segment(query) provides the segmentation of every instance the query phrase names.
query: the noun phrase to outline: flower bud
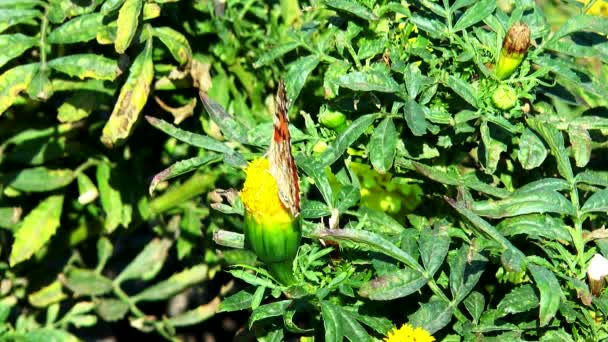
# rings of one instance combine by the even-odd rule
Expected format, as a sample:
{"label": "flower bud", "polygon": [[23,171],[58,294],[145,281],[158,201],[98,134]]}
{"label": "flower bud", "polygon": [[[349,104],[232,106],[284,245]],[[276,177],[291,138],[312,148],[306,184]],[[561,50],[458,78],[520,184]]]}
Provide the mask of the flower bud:
{"label": "flower bud", "polygon": [[587,274],[589,285],[591,292],[594,296],[599,296],[604,287],[605,279],[608,274],[608,260],[599,254],[595,254],[591,260],[589,266],[587,270]]}
{"label": "flower bud", "polygon": [[510,86],[502,84],[497,87],[493,93],[492,98],[493,104],[498,108],[504,110],[508,110],[514,107],[517,103],[518,98],[516,90]]}
{"label": "flower bud", "polygon": [[319,114],[319,122],[324,126],[331,129],[337,129],[341,127],[346,121],[346,117],[343,113],[335,111],[327,110]]}
{"label": "flower bud", "polygon": [[272,275],[284,284],[289,285],[294,282],[292,264],[300,244],[301,230],[299,218],[293,216],[280,200],[277,184],[269,169],[269,161],[265,158],[260,158],[251,162],[246,170],[246,179],[241,194],[241,198],[246,210],[244,223],[245,243],[257,256],[263,262],[267,264]]}
{"label": "flower bud", "polygon": [[523,60],[526,53],[530,45],[530,31],[527,25],[520,23],[515,23],[509,30],[503,41],[503,44],[495,70],[495,74],[498,79],[502,80],[507,78],[516,70]]}

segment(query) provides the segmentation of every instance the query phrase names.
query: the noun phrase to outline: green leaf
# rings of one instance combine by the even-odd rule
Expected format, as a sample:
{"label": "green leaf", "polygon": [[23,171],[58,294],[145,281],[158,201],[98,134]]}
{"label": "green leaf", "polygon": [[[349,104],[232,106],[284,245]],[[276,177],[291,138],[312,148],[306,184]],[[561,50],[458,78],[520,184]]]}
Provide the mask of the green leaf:
{"label": "green leaf", "polygon": [[312,158],[301,155],[296,155],[296,163],[298,167],[302,169],[306,175],[312,179],[315,185],[321,194],[324,200],[327,205],[333,205],[333,191],[326,173],[324,168],[317,161]]}
{"label": "green leaf", "polygon": [[114,231],[122,221],[123,213],[123,204],[120,193],[111,182],[111,175],[112,171],[109,163],[103,162],[98,164],[97,168],[96,177],[102,207],[106,214],[104,222],[104,229],[109,233]]}
{"label": "green leaf", "polygon": [[55,233],[60,224],[60,220],[64,199],[63,195],[54,195],[48,197],[38,204],[23,220],[15,235],[15,240],[13,243],[9,261],[11,266],[15,265],[30,258],[35,253],[48,243],[50,239]]}
{"label": "green leaf", "polygon": [[558,192],[552,191],[540,191],[536,192],[528,192],[521,194],[516,193],[509,197],[498,201],[491,200],[474,202],[471,208],[477,215],[494,218],[498,218],[515,216],[533,213],[541,213],[549,212],[568,215],[575,215],[576,210],[570,201]]}
{"label": "green leaf", "polygon": [[208,267],[205,263],[201,265],[198,265],[173,275],[168,279],[151,286],[131,298],[136,302],[141,301],[158,301],[167,299],[181,292],[187,288],[200,282],[207,279]]}
{"label": "green leaf", "polygon": [[425,134],[427,129],[429,125],[425,118],[425,108],[419,104],[414,100],[408,100],[404,108],[404,116],[408,126],[412,132],[416,136],[421,136]]}
{"label": "green leaf", "polygon": [[0,180],[5,184],[21,191],[32,192],[45,192],[50,191],[64,187],[69,184],[74,180],[75,176],[74,171],[67,169],[50,170],[44,167],[35,167],[33,168],[24,169],[15,173],[6,175],[1,175]]}
{"label": "green leaf", "polygon": [[130,46],[139,25],[139,19],[143,4],[143,0],[125,0],[119,11],[117,22],[117,30],[116,37],[114,44],[116,52],[123,54],[129,46]]}
{"label": "green leaf", "polygon": [[[490,174],[494,173],[499,162],[501,153],[507,151],[507,145],[498,140],[491,137],[488,122],[484,120],[481,125],[480,132],[483,144],[483,161],[485,172]],[[477,150],[480,151],[481,149]]]}
{"label": "green leaf", "polygon": [[590,160],[591,156],[591,146],[592,140],[587,130],[573,127],[569,127],[568,132],[569,138],[572,148],[572,153],[575,160],[576,166],[581,168],[586,166]]}
{"label": "green leaf", "polygon": [[288,101],[294,102],[298,97],[310,73],[316,68],[320,61],[320,57],[316,55],[311,55],[302,57],[287,65],[287,73],[285,77],[286,96]]}
{"label": "green leaf", "polygon": [[424,270],[412,256],[381,236],[367,231],[351,229],[320,229],[310,233],[311,237],[336,241],[347,241],[357,243],[359,247],[382,253],[397,260],[402,262],[409,267],[422,273]]}
{"label": "green leaf", "polygon": [[540,311],[539,315],[541,327],[547,325],[555,315],[559,307],[561,299],[563,295],[559,282],[553,272],[541,266],[530,264],[528,268],[540,292]]}
{"label": "green leaf", "polygon": [[535,238],[542,241],[546,239],[571,242],[571,236],[566,225],[561,220],[550,215],[536,214],[530,214],[504,219],[496,227],[499,232],[505,236],[524,235],[530,238]]}
{"label": "green leaf", "polygon": [[408,320],[411,325],[415,327],[422,327],[431,334],[433,334],[449,324],[452,317],[452,309],[449,303],[439,300],[431,300],[430,302],[422,304],[416,312],[408,316]]}
{"label": "green leaf", "polygon": [[194,171],[203,166],[209,165],[218,162],[222,160],[221,155],[213,154],[207,154],[202,157],[195,157],[188,159],[179,161],[155,175],[151,182],[148,190],[151,195],[154,190],[159,183],[164,181],[184,174],[190,172]]}
{"label": "green leaf", "polygon": [[60,330],[49,328],[40,328],[26,332],[16,331],[8,333],[2,336],[4,341],[14,341],[37,342],[77,342],[80,340],[64,330]]}
{"label": "green leaf", "polygon": [[50,284],[33,293],[28,296],[28,301],[32,306],[40,308],[47,307],[52,304],[60,302],[67,297],[65,293],[63,293],[61,283],[56,280]]}
{"label": "green leaf", "polygon": [[11,6],[8,8],[0,8],[0,33],[13,26],[19,24],[38,25],[35,19],[39,18],[42,14],[39,10],[35,9],[30,9],[10,8]]}
{"label": "green leaf", "polygon": [[519,148],[517,152],[517,157],[524,169],[529,170],[533,169],[541,165],[547,156],[547,151],[542,141],[539,137],[530,130],[526,128],[520,137],[519,144]]}
{"label": "green leaf", "polygon": [[359,3],[354,1],[344,0],[326,0],[324,1],[327,6],[340,11],[346,12],[363,19],[370,21],[378,20],[378,17],[370,10],[366,7]]}
{"label": "green leaf", "polygon": [[345,185],[337,192],[333,207],[335,207],[341,213],[345,213],[349,209],[357,205],[360,199],[360,189],[354,186],[350,185]]}
{"label": "green leaf", "polygon": [[350,89],[356,91],[374,91],[388,93],[394,93],[399,92],[400,88],[399,85],[391,76],[387,71],[382,72],[377,70],[369,70],[365,72],[355,71],[342,76],[337,80],[337,84],[341,87]]}
{"label": "green leaf", "polygon": [[99,13],[92,13],[79,16],[68,21],[53,30],[47,37],[47,42],[55,44],[69,44],[89,41],[95,39],[103,24],[103,14]]}
{"label": "green leaf", "polygon": [[411,22],[416,25],[417,28],[423,31],[428,33],[431,37],[444,37],[447,33],[447,26],[440,21],[435,19],[430,19],[420,16],[416,15],[412,15],[410,18]]}
{"label": "green leaf", "polygon": [[382,234],[393,235],[400,235],[405,229],[399,222],[392,217],[382,211],[370,208],[363,206],[359,206],[358,211],[354,215],[360,219],[360,221],[364,221],[370,222],[370,226],[375,226],[375,231]]}
{"label": "green leaf", "polygon": [[104,321],[111,322],[117,321],[123,319],[129,309],[129,304],[118,299],[107,299],[103,298],[97,302],[96,310],[99,315]]}
{"label": "green leaf", "polygon": [[369,127],[377,117],[376,113],[361,116],[351,123],[320,156],[320,166],[329,166],[339,159],[350,145],[354,143]]}
{"label": "green leaf", "polygon": [[479,319],[484,311],[485,305],[485,299],[483,295],[479,292],[473,291],[463,302],[467,310],[471,315],[475,323],[480,320]]}
{"label": "green leaf", "polygon": [[346,310],[328,301],[321,301],[321,312],[325,329],[325,337],[324,341],[331,342],[339,342],[343,341],[345,337],[352,342],[357,342],[372,341],[372,339],[361,325],[357,321],[353,314]]}
{"label": "green leaf", "polygon": [[476,91],[473,86],[459,78],[452,75],[450,75],[447,82],[443,83],[448,87],[455,91],[458,95],[471,105],[476,108],[478,107]]}
{"label": "green leaf", "polygon": [[104,15],[106,15],[113,11],[117,10],[124,2],[126,0],[106,0],[101,7],[101,11],[100,12]]}
{"label": "green leaf", "polygon": [[27,89],[39,67],[38,63],[32,63],[17,66],[4,72],[0,77],[0,115],[6,111],[18,98],[19,93]]}
{"label": "green leaf", "polygon": [[240,291],[224,299],[220,304],[217,312],[227,312],[238,311],[250,308],[252,301],[253,297],[252,292],[252,288],[248,288]]}
{"label": "green leaf", "polygon": [[492,0],[482,0],[476,2],[473,6],[466,10],[464,14],[460,17],[454,26],[453,30],[456,32],[467,28],[483,20],[487,17],[491,15],[494,11],[496,7],[496,1]]}
{"label": "green leaf", "polygon": [[147,101],[151,85],[154,75],[154,71],[152,59],[152,49],[151,40],[148,40],[145,49],[137,57],[129,69],[129,75],[121,90],[115,106],[109,119],[103,129],[101,140],[107,147],[113,147],[117,144],[125,140],[131,133],[140,113]]}
{"label": "green leaf", "polygon": [[510,314],[526,312],[538,306],[539,304],[539,300],[532,285],[527,284],[513,289],[500,301],[497,307],[497,317],[501,317]]}
{"label": "green leaf", "polygon": [[433,229],[423,229],[420,233],[420,237],[418,241],[420,253],[423,265],[431,277],[439,270],[449,250],[450,240],[446,227],[437,226]]}
{"label": "green leaf", "polygon": [[90,78],[113,81],[121,72],[121,71],[116,61],[99,55],[91,54],[74,54],[68,56],[56,58],[48,62],[49,67],[65,74],[82,79]]}
{"label": "green leaf", "polygon": [[0,228],[12,229],[20,221],[21,217],[22,211],[20,207],[0,207]]}
{"label": "green leaf", "polygon": [[170,326],[177,327],[189,326],[197,324],[207,320],[212,317],[218,312],[218,308],[220,303],[220,299],[216,297],[210,302],[206,304],[203,304],[193,309],[179,314],[166,319],[166,321]]}
{"label": "green leaf", "polygon": [[168,239],[160,239],[156,238],[149,242],[144,248],[125,268],[115,279],[114,281],[119,284],[127,280],[134,279],[138,279],[149,280],[155,277],[164,264],[164,262],[168,255],[168,252],[172,244],[172,241]]}
{"label": "green leaf", "polygon": [[74,292],[75,296],[85,295],[96,296],[110,292],[112,289],[112,281],[109,279],[91,270],[76,268],[70,268],[65,275],[64,285]]}
{"label": "green leaf", "polygon": [[112,256],[113,250],[113,246],[109,239],[105,237],[101,237],[97,242],[97,256],[98,260],[97,263],[96,272],[100,273],[102,271],[110,257]]}
{"label": "green leaf", "polygon": [[210,117],[220,128],[225,137],[230,140],[234,140],[244,144],[248,144],[248,129],[231,115],[227,113],[221,105],[214,101],[204,92],[199,92],[200,97],[203,104]]}
{"label": "green leaf", "polygon": [[169,27],[153,27],[152,31],[155,36],[160,39],[163,44],[167,47],[174,58],[180,65],[184,65],[190,63],[192,56],[192,50],[190,46],[188,41],[184,35],[177,31]]}
{"label": "green leaf", "polygon": [[427,280],[421,273],[410,269],[397,269],[399,270],[392,271],[388,274],[377,277],[363,284],[359,290],[359,294],[364,297],[373,300],[391,300],[407,296],[417,291],[426,284]]}
{"label": "green leaf", "polygon": [[551,124],[542,122],[536,119],[530,118],[527,121],[530,127],[540,134],[549,146],[552,154],[556,158],[558,170],[561,176],[571,183],[574,179],[573,173],[566,149],[564,145],[564,140],[561,132]]}
{"label": "green leaf", "polygon": [[271,50],[267,52],[264,52],[253,64],[253,68],[257,69],[263,66],[269,65],[272,62],[278,58],[299,47],[302,43],[295,41],[291,41],[281,44],[279,44]]}
{"label": "green leaf", "polygon": [[608,212],[608,189],[604,189],[595,193],[589,197],[580,210],[584,213],[595,212]]}
{"label": "green leaf", "polygon": [[257,307],[251,314],[248,324],[250,328],[252,327],[255,322],[266,318],[280,316],[284,314],[288,307],[292,304],[293,300],[283,300],[268,304]]}
{"label": "green leaf", "polygon": [[448,261],[450,268],[449,282],[452,295],[454,302],[458,303],[464,299],[471,291],[478,282],[485,269],[487,263],[487,259],[479,253],[475,252],[472,255],[469,250],[469,246],[463,245],[461,248],[449,254]]}
{"label": "green leaf", "polygon": [[525,268],[525,255],[518,249],[507,239],[491,225],[466,207],[464,203],[458,202],[448,198],[446,198],[447,202],[462,215],[468,219],[476,230],[483,235],[500,244],[505,250],[501,259],[503,265],[508,271],[517,272],[522,272]]}
{"label": "green leaf", "polygon": [[608,187],[608,172],[604,171],[584,170],[576,175],[575,180],[578,183],[582,183],[594,185],[598,185]]}
{"label": "green leaf", "polygon": [[14,58],[21,56],[21,54],[30,48],[38,43],[38,39],[34,37],[27,36],[23,34],[19,33],[9,34],[0,35],[0,50],[2,53],[0,56],[0,67],[4,66],[6,63]]}

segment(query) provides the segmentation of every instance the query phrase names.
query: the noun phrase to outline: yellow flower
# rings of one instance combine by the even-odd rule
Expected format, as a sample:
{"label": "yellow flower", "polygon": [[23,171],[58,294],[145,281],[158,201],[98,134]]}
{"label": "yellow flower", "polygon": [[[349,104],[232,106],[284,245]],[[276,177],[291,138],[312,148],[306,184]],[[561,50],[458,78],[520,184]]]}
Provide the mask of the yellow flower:
{"label": "yellow flower", "polygon": [[[604,0],[598,0],[588,9],[586,13],[591,15],[608,17],[608,1]],[[588,0],[579,0],[579,2],[586,4],[590,1]]]}
{"label": "yellow flower", "polygon": [[384,339],[385,342],[432,342],[436,339],[428,332],[422,328],[418,327],[414,328],[409,324],[404,324],[398,329],[395,328],[391,331],[388,334]]}
{"label": "yellow flower", "polygon": [[259,221],[286,222],[290,222],[294,219],[282,203],[279,196],[277,184],[269,169],[269,161],[265,158],[259,158],[252,161],[246,169],[246,179],[241,194],[241,199],[245,206],[247,211]]}

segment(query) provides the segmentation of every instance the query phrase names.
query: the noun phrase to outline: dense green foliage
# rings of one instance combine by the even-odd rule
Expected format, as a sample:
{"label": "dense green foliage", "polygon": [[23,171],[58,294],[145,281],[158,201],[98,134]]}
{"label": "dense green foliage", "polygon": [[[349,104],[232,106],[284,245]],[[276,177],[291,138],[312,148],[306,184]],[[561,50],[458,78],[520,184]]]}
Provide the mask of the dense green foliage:
{"label": "dense green foliage", "polygon": [[[401,2],[385,0],[252,1],[90,0],[0,0],[0,340],[90,340],[108,335],[124,337],[136,330],[171,340],[206,332],[227,340],[237,333],[273,342],[296,336],[329,341],[382,339],[393,327],[408,323],[425,328],[439,340],[600,340],[608,337],[608,294],[590,292],[586,275],[590,259],[597,253],[608,256],[608,153],[608,19],[584,14],[596,3],[474,0]],[[293,266],[296,285],[283,287],[243,244],[243,206],[238,195],[248,161],[264,153],[271,137],[274,96],[279,78],[286,82],[293,148],[301,179],[303,240]],[[532,44],[513,74],[500,81],[494,72],[506,32],[518,21],[528,24]],[[220,321],[230,318],[237,327],[223,332]]]}

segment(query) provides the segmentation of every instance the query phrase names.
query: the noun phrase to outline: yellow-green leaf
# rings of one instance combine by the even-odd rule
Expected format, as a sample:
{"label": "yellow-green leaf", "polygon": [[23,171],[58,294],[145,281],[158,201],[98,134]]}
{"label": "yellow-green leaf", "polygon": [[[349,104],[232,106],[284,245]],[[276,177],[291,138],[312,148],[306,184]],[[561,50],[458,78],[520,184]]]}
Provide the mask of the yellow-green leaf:
{"label": "yellow-green leaf", "polygon": [[39,41],[35,37],[31,37],[20,33],[16,33],[14,34],[10,34],[0,35],[0,51],[2,51],[2,54],[0,54],[0,67],[6,64],[10,60],[19,56],[25,51],[35,45]]}
{"label": "yellow-green leaf", "polygon": [[62,57],[51,60],[48,64],[48,66],[58,71],[80,79],[89,78],[108,80],[112,81],[121,73],[120,69],[116,61],[96,54],[76,54]]}
{"label": "yellow-green leaf", "polygon": [[125,51],[130,45],[133,39],[139,23],[139,16],[143,6],[142,0],[126,0],[119,11],[117,22],[117,32],[115,42],[114,40],[115,50],[119,53],[124,53]]}
{"label": "yellow-green leaf", "polygon": [[173,57],[181,64],[185,64],[189,63],[192,57],[192,51],[187,39],[180,33],[169,27],[154,27],[153,32],[154,36],[158,37],[161,41],[169,50]]}
{"label": "yellow-green leaf", "polygon": [[45,245],[54,234],[59,226],[63,203],[63,195],[53,195],[44,200],[25,217],[21,225],[15,234],[15,240],[12,246],[10,257],[10,265],[13,266],[30,258],[36,252]]}
{"label": "yellow-green leaf", "polygon": [[39,307],[39,308],[46,307],[54,303],[59,302],[67,297],[65,293],[63,293],[61,283],[57,280],[33,293],[28,296],[28,300],[32,306]]}
{"label": "yellow-green leaf", "polygon": [[111,115],[103,130],[101,140],[107,147],[113,147],[118,143],[123,141],[129,136],[138,117],[145,104],[146,104],[154,74],[152,58],[152,51],[151,42],[149,40],[145,50],[138,55],[129,70],[129,76],[121,90],[117,102]]}
{"label": "yellow-green leaf", "polygon": [[79,16],[66,22],[52,31],[47,38],[48,43],[58,43],[65,44],[90,41],[96,37],[99,31],[102,26],[103,16],[101,13],[92,13]]}
{"label": "yellow-green leaf", "polygon": [[31,64],[19,65],[3,73],[0,77],[0,115],[16,101],[19,93],[27,89],[34,75],[38,68],[38,63],[33,63]]}
{"label": "yellow-green leaf", "polygon": [[110,183],[111,169],[110,165],[107,163],[100,163],[97,168],[96,176],[97,184],[99,191],[102,207],[106,214],[104,225],[105,230],[109,233],[113,232],[119,225],[122,219],[122,211],[123,206],[121,196],[118,190],[114,189]]}
{"label": "yellow-green leaf", "polygon": [[75,176],[74,172],[69,169],[48,169],[44,167],[34,167],[25,169],[4,175],[0,175],[0,182],[20,191],[33,192],[42,192],[51,191],[65,186],[71,183]]}

